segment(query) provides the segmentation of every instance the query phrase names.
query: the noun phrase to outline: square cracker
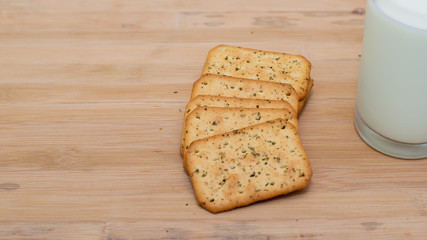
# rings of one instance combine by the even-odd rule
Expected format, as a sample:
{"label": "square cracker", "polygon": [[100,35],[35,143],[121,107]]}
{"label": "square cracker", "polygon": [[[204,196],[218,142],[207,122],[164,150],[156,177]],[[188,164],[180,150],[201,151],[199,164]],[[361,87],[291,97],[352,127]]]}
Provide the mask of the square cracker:
{"label": "square cracker", "polygon": [[280,100],[287,101],[296,111],[298,108],[298,96],[291,85],[272,82],[245,79],[212,74],[206,74],[196,81],[193,85],[191,100],[200,95],[206,95],[219,96],[243,98],[275,100]]}
{"label": "square cracker", "polygon": [[198,203],[204,208],[211,212],[216,213],[247,205],[259,201],[264,200],[305,188],[308,184],[312,175],[312,170],[306,154],[297,133],[297,129],[290,123],[282,119],[278,119],[253,126],[195,141],[191,145],[186,154],[188,165],[189,174]]}
{"label": "square cracker", "polygon": [[184,118],[195,109],[200,106],[220,107],[224,107],[255,108],[282,108],[293,109],[289,102],[282,100],[273,100],[261,99],[245,98],[227,97],[221,96],[199,95],[190,101],[186,106]]}
{"label": "square cracker", "polygon": [[192,100],[187,104],[186,109],[184,115],[184,124],[181,136],[181,145],[180,152],[183,157],[183,148],[185,131],[185,120],[190,113],[195,109],[200,106],[222,107],[245,108],[285,108],[290,110],[295,111],[289,103],[285,101],[279,100],[273,100],[255,99],[243,98],[225,97],[219,96],[199,95]]}
{"label": "square cracker", "polygon": [[203,68],[202,75],[208,73],[244,78],[282,83],[287,83],[292,85],[296,91],[300,100],[307,96],[311,69],[311,63],[303,56],[245,48],[225,45],[220,45],[210,50]]}

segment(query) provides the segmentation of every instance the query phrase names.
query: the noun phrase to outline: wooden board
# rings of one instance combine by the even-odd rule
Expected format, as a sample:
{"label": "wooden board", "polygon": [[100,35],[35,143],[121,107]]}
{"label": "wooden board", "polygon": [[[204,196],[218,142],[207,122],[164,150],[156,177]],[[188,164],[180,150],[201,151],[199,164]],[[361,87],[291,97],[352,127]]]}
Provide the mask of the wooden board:
{"label": "wooden board", "polygon": [[[425,239],[427,235],[427,160],[407,161],[385,156],[368,147],[358,136],[353,125],[353,118],[363,31],[364,15],[352,10],[366,6],[364,0],[286,1],[229,1],[165,0],[161,1],[111,0],[100,1],[0,0],[0,239],[213,239],[281,239],[285,238],[308,239]],[[185,105],[189,98],[192,84],[199,76],[208,50],[218,44],[227,44],[304,55],[312,62],[315,86],[300,119],[300,134],[314,171],[312,182],[306,190],[216,215],[210,213],[198,206],[179,154],[179,143]]]}

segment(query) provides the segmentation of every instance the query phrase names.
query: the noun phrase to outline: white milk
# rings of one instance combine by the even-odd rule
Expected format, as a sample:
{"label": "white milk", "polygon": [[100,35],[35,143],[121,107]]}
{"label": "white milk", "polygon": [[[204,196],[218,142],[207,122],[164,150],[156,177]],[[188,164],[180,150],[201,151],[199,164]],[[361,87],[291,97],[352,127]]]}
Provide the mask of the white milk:
{"label": "white milk", "polygon": [[368,0],[367,7],[363,47],[358,87],[357,110],[361,118],[372,130],[385,137],[395,141],[406,143],[427,143],[427,0]]}

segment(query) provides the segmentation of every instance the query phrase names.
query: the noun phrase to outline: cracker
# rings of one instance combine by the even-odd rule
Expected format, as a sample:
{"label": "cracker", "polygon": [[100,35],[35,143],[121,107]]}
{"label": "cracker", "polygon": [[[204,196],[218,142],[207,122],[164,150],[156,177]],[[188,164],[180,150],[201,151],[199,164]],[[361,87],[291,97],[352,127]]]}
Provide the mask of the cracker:
{"label": "cracker", "polygon": [[[235,130],[278,118],[282,118],[291,122],[294,126],[298,126],[296,114],[293,110],[285,109],[275,109],[239,108],[204,107],[203,107],[197,107],[192,113],[188,115],[184,126],[185,130],[183,140],[182,151],[184,156],[186,151],[192,142],[200,139]],[[186,169],[186,161],[184,157],[184,168]]]}
{"label": "cracker", "polygon": [[290,123],[282,119],[277,119],[272,121],[195,141],[191,145],[186,154],[188,165],[189,174],[198,203],[210,212],[217,213],[271,198],[305,188],[311,179],[312,171],[306,154],[297,133],[297,129]]}
{"label": "cracker", "polygon": [[259,80],[291,84],[297,92],[299,99],[303,99],[307,95],[309,83],[311,67],[311,63],[304,57],[299,55],[293,55],[284,53],[272,52],[224,45],[220,45],[210,50],[203,68],[202,75],[208,73]]}
{"label": "cracker", "polygon": [[206,95],[230,97],[245,98],[287,101],[294,109],[298,109],[298,97],[294,89],[291,85],[264,81],[245,79],[212,74],[206,74],[194,83],[191,98],[192,100],[199,95]]}
{"label": "cracker", "polygon": [[[187,116],[190,113],[196,108],[200,106],[225,107],[253,108],[285,108],[294,111],[292,107],[288,102],[279,100],[271,100],[257,99],[241,98],[225,97],[217,96],[199,95],[192,100],[187,104],[184,116],[184,123]],[[183,147],[185,136],[185,123],[181,135],[181,142],[180,146],[181,146],[180,150],[182,157],[184,148]]]}
{"label": "cracker", "polygon": [[186,106],[184,120],[188,114],[196,108],[200,106],[223,107],[229,107],[250,108],[283,108],[292,109],[292,106],[287,101],[279,100],[274,100],[243,98],[227,97],[219,96],[199,95],[190,101]]}

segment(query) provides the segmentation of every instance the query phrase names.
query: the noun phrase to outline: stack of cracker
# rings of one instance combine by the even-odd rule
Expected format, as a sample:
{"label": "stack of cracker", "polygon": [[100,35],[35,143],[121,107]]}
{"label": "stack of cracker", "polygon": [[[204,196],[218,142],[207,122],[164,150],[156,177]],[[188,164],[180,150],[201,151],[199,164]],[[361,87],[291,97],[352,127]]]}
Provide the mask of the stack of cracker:
{"label": "stack of cracker", "polygon": [[205,63],[201,78],[194,82],[190,102],[186,105],[180,150],[184,160],[184,168],[189,175],[199,204],[210,212],[217,213],[302,189],[308,185],[312,175],[311,167],[298,134],[298,114],[305,104],[314,82],[310,77],[311,63],[301,56],[221,45],[210,50]]}

